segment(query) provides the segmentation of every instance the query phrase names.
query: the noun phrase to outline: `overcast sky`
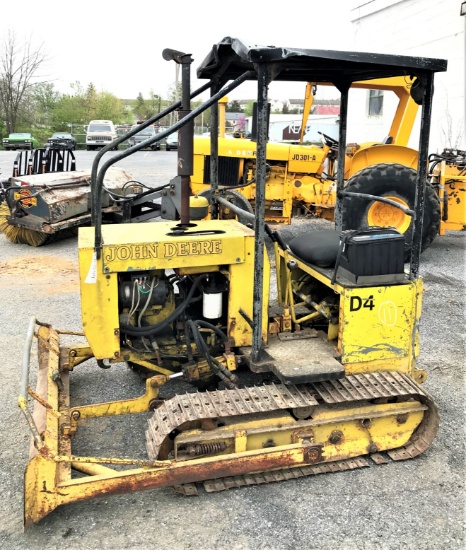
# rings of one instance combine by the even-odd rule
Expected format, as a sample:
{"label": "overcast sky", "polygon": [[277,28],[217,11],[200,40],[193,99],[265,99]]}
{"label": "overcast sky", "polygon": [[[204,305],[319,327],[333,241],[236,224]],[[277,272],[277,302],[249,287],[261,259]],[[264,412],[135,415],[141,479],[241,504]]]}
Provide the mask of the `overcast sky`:
{"label": "overcast sky", "polygon": [[[0,22],[0,37],[4,38],[7,31],[14,32],[19,44],[30,39],[35,46],[43,45],[50,59],[42,71],[45,78],[53,82],[60,92],[70,92],[69,84],[78,80],[85,88],[91,81],[99,91],[105,90],[125,99],[136,98],[140,91],[146,99],[151,91],[167,98],[169,88],[175,81],[175,63],[162,60],[162,50],[170,47],[193,55],[192,77],[212,46],[226,36],[237,37],[250,44],[326,49],[351,49],[351,24],[349,20],[347,0],[330,0],[320,3],[309,0],[295,0],[291,2],[268,2],[261,0],[222,2],[215,0],[140,0],[136,1],[94,0],[21,0],[17,3],[9,0],[2,2]],[[272,98],[304,97],[304,86],[273,83],[270,92]],[[239,87],[229,98],[249,98],[255,95],[255,85],[249,83]],[[193,88],[198,87],[201,82],[193,81]]]}

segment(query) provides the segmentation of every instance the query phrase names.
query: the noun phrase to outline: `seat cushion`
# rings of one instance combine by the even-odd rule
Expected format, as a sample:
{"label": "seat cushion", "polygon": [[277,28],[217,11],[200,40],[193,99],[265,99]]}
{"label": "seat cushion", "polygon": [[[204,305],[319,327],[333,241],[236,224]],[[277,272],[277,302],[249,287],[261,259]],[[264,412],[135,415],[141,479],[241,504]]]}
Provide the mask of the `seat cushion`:
{"label": "seat cushion", "polygon": [[292,239],[288,244],[291,251],[300,259],[306,262],[321,267],[334,267],[336,260],[340,243],[340,233],[333,230],[322,230],[318,231],[311,231],[298,236]]}

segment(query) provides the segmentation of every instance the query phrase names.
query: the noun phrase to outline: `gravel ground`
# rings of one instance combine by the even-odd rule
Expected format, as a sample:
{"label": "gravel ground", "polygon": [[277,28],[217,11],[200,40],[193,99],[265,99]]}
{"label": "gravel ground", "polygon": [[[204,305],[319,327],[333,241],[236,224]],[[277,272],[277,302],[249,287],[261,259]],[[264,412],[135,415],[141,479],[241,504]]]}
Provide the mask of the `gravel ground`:
{"label": "gravel ground", "polygon": [[[61,329],[81,330],[76,242],[73,238],[38,248],[12,244],[0,235],[0,359],[2,378],[0,457],[0,548],[5,549],[135,549],[154,547],[159,550],[172,549],[286,550],[299,547],[330,549],[461,549],[465,548],[464,435],[465,354],[465,232],[452,232],[444,237],[438,237],[422,257],[421,271],[425,284],[419,365],[428,371],[427,389],[435,398],[440,410],[441,424],[438,435],[430,449],[417,459],[354,471],[313,477],[192,497],[181,497],[168,488],[92,500],[60,507],[24,534],[22,525],[23,475],[28,455],[29,435],[25,420],[17,407],[22,351],[28,323],[32,315]],[[144,417],[95,420],[80,431],[76,444],[78,451],[107,455],[131,449],[131,454],[144,457]],[[103,397],[113,399],[142,393],[142,386],[139,376],[123,367],[112,369],[112,376],[92,366],[74,372],[72,390],[75,401],[96,402]],[[159,185],[175,174],[176,152],[137,153],[137,159],[126,159],[123,164],[139,179],[151,185]],[[322,220],[296,220],[291,226],[279,228],[286,238],[312,226],[326,225]],[[14,154],[0,151],[0,168],[5,178],[11,168]],[[78,168],[89,168],[93,152],[77,152]],[[98,434],[89,448],[84,436],[91,431]]]}

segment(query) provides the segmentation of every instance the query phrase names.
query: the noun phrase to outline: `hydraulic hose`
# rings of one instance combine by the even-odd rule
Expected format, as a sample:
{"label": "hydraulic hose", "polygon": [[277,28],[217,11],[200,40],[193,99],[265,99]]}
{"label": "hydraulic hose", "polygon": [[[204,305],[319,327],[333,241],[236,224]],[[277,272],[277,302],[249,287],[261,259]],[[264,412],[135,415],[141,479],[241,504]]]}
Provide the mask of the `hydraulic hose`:
{"label": "hydraulic hose", "polygon": [[208,328],[214,331],[224,342],[228,342],[228,338],[224,332],[220,329],[214,325],[203,320],[197,320],[196,319],[195,324],[201,326],[205,328]]}
{"label": "hydraulic hose", "polygon": [[121,324],[120,328],[123,333],[132,336],[146,336],[158,334],[164,330],[181,315],[192,301],[193,296],[203,279],[207,278],[207,274],[201,274],[195,281],[185,299],[169,316],[158,324],[145,327],[134,327],[130,325]]}
{"label": "hydraulic hose", "polygon": [[[202,354],[206,360],[210,368],[230,389],[235,387],[238,380],[236,376],[234,375],[218,361],[213,357],[211,356],[208,348],[200,333],[199,329],[197,325],[208,325],[208,328],[217,329],[210,324],[200,320],[193,321],[188,319],[187,324],[193,335],[197,347],[200,354]],[[221,330],[220,332],[225,336]]]}

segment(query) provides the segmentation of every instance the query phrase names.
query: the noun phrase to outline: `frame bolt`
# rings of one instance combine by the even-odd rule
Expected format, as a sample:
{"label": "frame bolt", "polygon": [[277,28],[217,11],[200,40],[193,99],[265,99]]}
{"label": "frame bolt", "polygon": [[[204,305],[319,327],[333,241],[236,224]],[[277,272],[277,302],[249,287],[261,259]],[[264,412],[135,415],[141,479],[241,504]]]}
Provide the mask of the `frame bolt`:
{"label": "frame bolt", "polygon": [[343,433],[339,430],[335,430],[330,434],[329,441],[330,443],[334,444],[338,444],[342,441],[343,437]]}
{"label": "frame bolt", "polygon": [[376,453],[378,452],[378,448],[376,444],[375,443],[371,443],[368,447],[367,449],[368,453],[372,453],[370,454]]}

